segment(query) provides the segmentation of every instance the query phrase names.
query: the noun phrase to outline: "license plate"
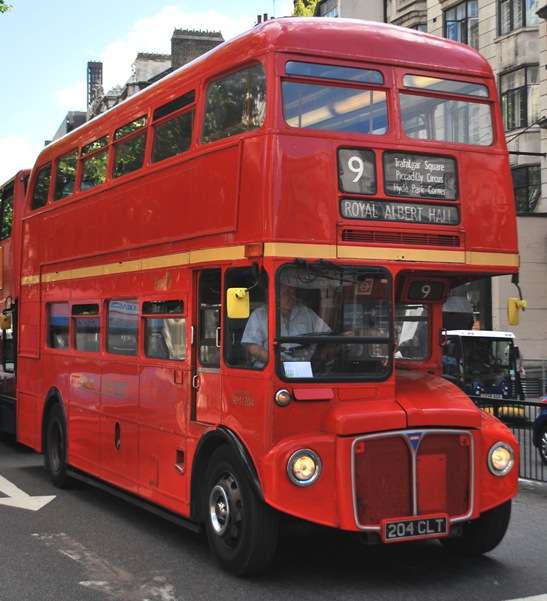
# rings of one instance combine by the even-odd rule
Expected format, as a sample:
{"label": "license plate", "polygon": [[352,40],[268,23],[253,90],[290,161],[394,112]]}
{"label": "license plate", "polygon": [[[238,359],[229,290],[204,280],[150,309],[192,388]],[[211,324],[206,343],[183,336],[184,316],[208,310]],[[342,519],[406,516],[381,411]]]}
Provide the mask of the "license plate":
{"label": "license plate", "polygon": [[385,543],[409,540],[444,537],[448,535],[448,517],[445,515],[435,515],[416,518],[382,520],[382,538]]}

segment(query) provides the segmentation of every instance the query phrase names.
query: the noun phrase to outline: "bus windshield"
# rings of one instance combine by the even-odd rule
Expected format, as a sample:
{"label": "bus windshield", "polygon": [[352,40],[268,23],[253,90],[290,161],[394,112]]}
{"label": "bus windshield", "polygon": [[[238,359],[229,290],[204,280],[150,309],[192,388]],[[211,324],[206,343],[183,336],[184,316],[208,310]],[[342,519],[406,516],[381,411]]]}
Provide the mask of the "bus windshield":
{"label": "bus windshield", "polygon": [[390,279],[388,272],[380,268],[341,267],[323,262],[318,264],[293,264],[282,267],[278,275],[277,304],[277,324],[276,349],[278,372],[285,379],[355,380],[383,379],[388,376],[391,366],[390,350],[392,346]]}

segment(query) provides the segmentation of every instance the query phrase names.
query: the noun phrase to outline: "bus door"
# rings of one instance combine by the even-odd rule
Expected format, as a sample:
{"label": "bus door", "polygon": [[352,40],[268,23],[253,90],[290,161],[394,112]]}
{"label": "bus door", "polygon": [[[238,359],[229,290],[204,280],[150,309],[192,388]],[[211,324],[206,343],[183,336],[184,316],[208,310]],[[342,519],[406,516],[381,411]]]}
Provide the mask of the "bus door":
{"label": "bus door", "polygon": [[198,272],[197,276],[195,312],[195,323],[197,323],[193,352],[192,384],[193,394],[192,419],[207,423],[219,423],[221,415],[220,347],[221,335],[221,269],[207,269]]}

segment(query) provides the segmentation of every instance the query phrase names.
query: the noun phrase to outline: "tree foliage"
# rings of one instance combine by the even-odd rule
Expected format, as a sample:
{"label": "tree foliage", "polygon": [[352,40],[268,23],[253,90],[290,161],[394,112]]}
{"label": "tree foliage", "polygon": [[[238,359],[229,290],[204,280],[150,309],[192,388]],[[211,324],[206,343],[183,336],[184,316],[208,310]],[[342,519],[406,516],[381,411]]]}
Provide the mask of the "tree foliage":
{"label": "tree foliage", "polygon": [[315,12],[316,7],[318,3],[318,0],[297,0],[294,7],[293,16],[313,16]]}
{"label": "tree foliage", "polygon": [[7,11],[11,8],[12,8],[10,5],[6,4],[5,0],[0,0],[0,13],[3,13]]}

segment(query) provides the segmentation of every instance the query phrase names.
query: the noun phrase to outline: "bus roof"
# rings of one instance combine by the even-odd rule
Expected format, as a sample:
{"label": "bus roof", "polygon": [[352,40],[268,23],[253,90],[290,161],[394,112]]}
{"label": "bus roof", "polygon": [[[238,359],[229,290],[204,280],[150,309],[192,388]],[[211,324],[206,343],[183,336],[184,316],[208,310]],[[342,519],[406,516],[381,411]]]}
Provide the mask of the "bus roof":
{"label": "bus roof", "polygon": [[447,336],[473,337],[476,338],[498,338],[515,339],[515,336],[513,332],[501,331],[472,330],[471,330],[451,330],[447,331]]}
{"label": "bus roof", "polygon": [[270,20],[216,47],[173,72],[50,144],[40,154],[35,165],[41,165],[74,143],[84,143],[92,139],[95,131],[100,131],[100,123],[116,114],[123,121],[125,113],[129,116],[139,105],[144,110],[148,103],[159,95],[168,81],[175,85],[197,78],[214,76],[268,52],[284,52],[319,57],[343,59],[418,69],[492,78],[492,71],[487,61],[476,51],[469,46],[426,33],[388,24],[353,19],[303,18],[299,17]]}

